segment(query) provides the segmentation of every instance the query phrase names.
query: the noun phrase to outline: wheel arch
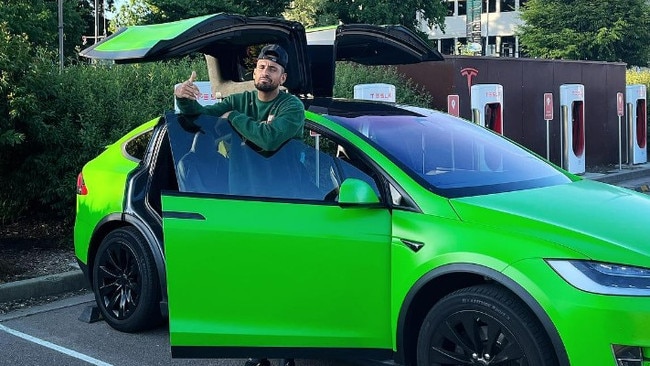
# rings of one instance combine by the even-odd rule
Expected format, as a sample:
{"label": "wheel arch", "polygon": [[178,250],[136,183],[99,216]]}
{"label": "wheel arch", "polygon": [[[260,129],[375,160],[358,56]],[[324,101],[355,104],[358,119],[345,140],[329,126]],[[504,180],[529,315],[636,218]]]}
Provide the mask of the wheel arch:
{"label": "wheel arch", "polygon": [[86,275],[87,280],[92,284],[92,270],[96,254],[104,238],[111,232],[117,229],[130,226],[135,228],[143,235],[150,250],[153,256],[159,280],[161,292],[161,312],[164,317],[168,316],[167,301],[167,293],[166,276],[165,261],[162,249],[162,244],[149,226],[134,216],[116,213],[107,216],[99,222],[91,237],[90,244],[88,250],[88,257]]}
{"label": "wheel arch", "polygon": [[566,351],[557,330],[544,310],[528,292],[513,280],[499,272],[483,266],[469,263],[465,264],[459,263],[436,268],[420,278],[409,291],[398,315],[395,362],[402,365],[416,365],[416,345],[420,326],[424,318],[433,305],[446,295],[456,290],[470,286],[487,283],[495,283],[501,285],[522,300],[540,322],[551,342],[560,366],[570,366]]}
{"label": "wheel arch", "polygon": [[96,226],[91,235],[87,251],[87,260],[85,274],[87,280],[91,285],[93,278],[92,269],[94,265],[96,255],[100,245],[104,238],[111,232],[116,229],[127,225],[122,219],[122,213],[115,213],[108,215],[99,221]]}

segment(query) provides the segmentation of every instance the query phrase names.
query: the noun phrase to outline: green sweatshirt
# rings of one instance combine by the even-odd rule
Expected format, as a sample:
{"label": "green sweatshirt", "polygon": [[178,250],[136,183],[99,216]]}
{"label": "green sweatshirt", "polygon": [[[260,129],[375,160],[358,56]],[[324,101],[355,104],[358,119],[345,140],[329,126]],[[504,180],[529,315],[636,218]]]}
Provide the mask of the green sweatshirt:
{"label": "green sweatshirt", "polygon": [[190,115],[207,114],[219,117],[230,110],[228,119],[235,130],[241,134],[245,140],[249,140],[265,151],[274,151],[291,138],[302,138],[304,123],[304,105],[296,96],[281,91],[274,100],[267,102],[260,101],[256,90],[231,95],[223,99],[222,102],[207,106],[201,106],[197,101],[183,98],[177,98],[177,103],[181,113]]}

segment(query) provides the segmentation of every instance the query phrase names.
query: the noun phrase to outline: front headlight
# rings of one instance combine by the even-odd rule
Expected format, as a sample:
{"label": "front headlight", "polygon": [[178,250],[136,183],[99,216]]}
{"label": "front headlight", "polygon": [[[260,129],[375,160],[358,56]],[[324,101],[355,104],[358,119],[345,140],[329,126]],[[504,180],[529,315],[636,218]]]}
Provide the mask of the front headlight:
{"label": "front headlight", "polygon": [[571,260],[547,260],[547,262],[563,279],[573,286],[584,291],[598,294],[611,295],[644,296],[650,296],[650,269],[646,268],[615,264],[591,261]]}

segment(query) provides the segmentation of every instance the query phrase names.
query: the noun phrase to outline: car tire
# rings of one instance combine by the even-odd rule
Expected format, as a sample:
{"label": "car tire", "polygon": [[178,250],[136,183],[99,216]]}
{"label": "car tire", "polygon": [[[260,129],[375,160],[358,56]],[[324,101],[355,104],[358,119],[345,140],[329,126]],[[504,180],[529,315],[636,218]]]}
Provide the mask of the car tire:
{"label": "car tire", "polygon": [[93,288],[97,305],[104,319],[111,327],[124,332],[135,332],[152,328],[161,324],[162,318],[160,310],[161,290],[153,257],[145,239],[139,231],[132,227],[124,227],[110,232],[103,240],[97,252],[93,265]]}
{"label": "car tire", "polygon": [[433,306],[425,318],[420,330],[417,343],[417,366],[454,365],[513,365],[546,366],[557,365],[553,349],[540,323],[522,301],[503,287],[496,285],[479,285],[458,290],[446,296]]}

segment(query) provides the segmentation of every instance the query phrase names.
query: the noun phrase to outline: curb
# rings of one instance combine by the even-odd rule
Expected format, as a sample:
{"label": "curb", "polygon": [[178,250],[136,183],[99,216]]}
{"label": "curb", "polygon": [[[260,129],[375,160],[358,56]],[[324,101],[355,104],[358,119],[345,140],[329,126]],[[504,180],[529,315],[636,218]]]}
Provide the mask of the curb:
{"label": "curb", "polygon": [[75,270],[67,272],[39,277],[18,281],[6,283],[0,285],[0,302],[4,302],[20,300],[36,297],[54,295],[66,292],[87,289],[88,286],[81,270]]}
{"label": "curb", "polygon": [[645,165],[636,166],[629,168],[625,168],[619,171],[603,174],[599,174],[589,177],[587,176],[586,178],[599,181],[604,183],[613,184],[619,183],[626,180],[630,180],[650,176],[650,164],[643,164]]}
{"label": "curb", "polygon": [[95,302],[94,293],[88,293],[86,294],[73,297],[60,299],[53,302],[48,302],[41,304],[26,307],[13,310],[4,314],[0,314],[0,323],[10,320],[16,319],[51,311],[70,307],[83,304],[91,305]]}

